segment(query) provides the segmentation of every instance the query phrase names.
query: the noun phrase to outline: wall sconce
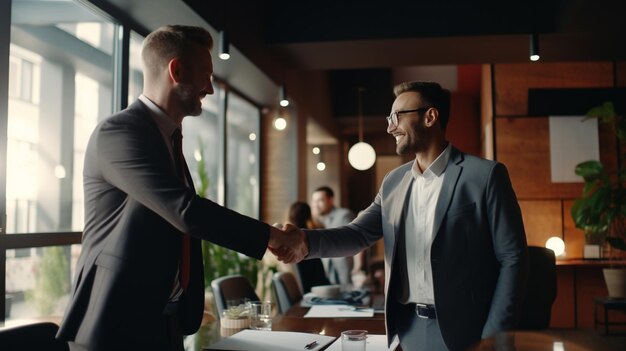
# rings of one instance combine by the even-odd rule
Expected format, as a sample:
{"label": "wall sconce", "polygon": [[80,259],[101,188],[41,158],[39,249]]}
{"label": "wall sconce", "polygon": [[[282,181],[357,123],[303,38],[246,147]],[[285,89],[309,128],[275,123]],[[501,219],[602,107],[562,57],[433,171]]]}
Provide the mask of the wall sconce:
{"label": "wall sconce", "polygon": [[279,102],[280,106],[285,107],[287,107],[289,104],[286,88],[283,84],[279,88]]}
{"label": "wall sconce", "polygon": [[537,61],[540,59],[539,48],[539,38],[537,33],[532,33],[529,38],[530,42],[530,57],[529,57],[531,61]]}
{"label": "wall sconce", "polygon": [[563,240],[559,237],[555,236],[549,238],[546,242],[545,247],[549,249],[553,250],[556,257],[561,257],[565,256],[565,244]]}
{"label": "wall sconce", "polygon": [[224,31],[220,31],[219,34],[219,58],[223,60],[227,60],[230,58],[229,49],[229,45],[228,34]]}
{"label": "wall sconce", "polygon": [[355,144],[349,149],[348,156],[348,161],[352,167],[358,170],[366,170],[372,167],[376,160],[376,152],[370,144],[363,142],[363,124],[362,101],[362,94],[365,88],[361,87],[358,87],[358,115],[359,137],[359,142]]}

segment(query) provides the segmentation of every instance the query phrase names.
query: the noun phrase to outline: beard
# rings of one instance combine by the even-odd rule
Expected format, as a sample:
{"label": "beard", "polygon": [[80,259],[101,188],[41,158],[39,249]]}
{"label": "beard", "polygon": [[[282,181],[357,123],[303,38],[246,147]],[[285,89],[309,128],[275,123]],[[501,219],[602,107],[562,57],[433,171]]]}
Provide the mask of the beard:
{"label": "beard", "polygon": [[403,155],[411,153],[417,153],[426,150],[430,139],[429,132],[421,123],[417,123],[415,127],[411,132],[406,134],[403,141],[396,145],[396,153],[399,155]]}
{"label": "beard", "polygon": [[199,116],[202,112],[202,105],[201,101],[200,94],[196,93],[192,86],[188,84],[179,84],[176,90],[178,94],[179,100],[179,106],[185,117],[186,116]]}

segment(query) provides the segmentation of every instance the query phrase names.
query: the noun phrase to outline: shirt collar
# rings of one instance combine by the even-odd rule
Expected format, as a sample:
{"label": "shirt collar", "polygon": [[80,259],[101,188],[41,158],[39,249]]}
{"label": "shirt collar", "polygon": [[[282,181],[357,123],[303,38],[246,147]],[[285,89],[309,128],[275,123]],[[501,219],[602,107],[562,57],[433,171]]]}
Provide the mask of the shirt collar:
{"label": "shirt collar", "polygon": [[158,127],[162,132],[163,134],[172,137],[173,133],[177,128],[181,128],[181,126],[172,121],[166,113],[146,96],[141,94],[138,99],[146,105],[150,112]]}
{"label": "shirt collar", "polygon": [[413,178],[421,177],[430,178],[434,176],[441,176],[445,170],[447,166],[451,153],[451,145],[449,142],[446,147],[436,159],[430,164],[426,170],[422,173],[417,165],[417,161],[414,161],[411,171]]}

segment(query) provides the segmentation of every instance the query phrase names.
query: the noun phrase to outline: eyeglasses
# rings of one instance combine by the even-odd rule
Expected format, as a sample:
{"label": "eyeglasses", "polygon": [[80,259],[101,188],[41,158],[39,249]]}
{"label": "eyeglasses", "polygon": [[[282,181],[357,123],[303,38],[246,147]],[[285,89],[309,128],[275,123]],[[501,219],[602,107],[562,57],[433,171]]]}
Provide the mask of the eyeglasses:
{"label": "eyeglasses", "polygon": [[420,108],[409,110],[404,110],[396,111],[392,113],[388,116],[386,117],[388,124],[389,125],[393,124],[396,128],[397,127],[399,122],[397,117],[401,114],[403,114],[415,112],[421,113],[425,112],[431,108],[432,107],[423,107],[425,108]]}

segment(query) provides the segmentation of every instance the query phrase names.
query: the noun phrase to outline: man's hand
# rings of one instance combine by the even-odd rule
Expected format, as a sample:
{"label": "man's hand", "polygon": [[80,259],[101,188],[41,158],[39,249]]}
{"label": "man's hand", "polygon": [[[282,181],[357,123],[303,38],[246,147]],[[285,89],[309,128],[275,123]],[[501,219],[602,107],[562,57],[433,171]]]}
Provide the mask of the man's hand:
{"label": "man's hand", "polygon": [[272,227],[270,233],[270,240],[268,246],[271,252],[281,261],[285,263],[297,263],[304,259],[309,254],[309,245],[305,234],[299,229],[291,224],[287,224],[280,230],[275,227]]}

